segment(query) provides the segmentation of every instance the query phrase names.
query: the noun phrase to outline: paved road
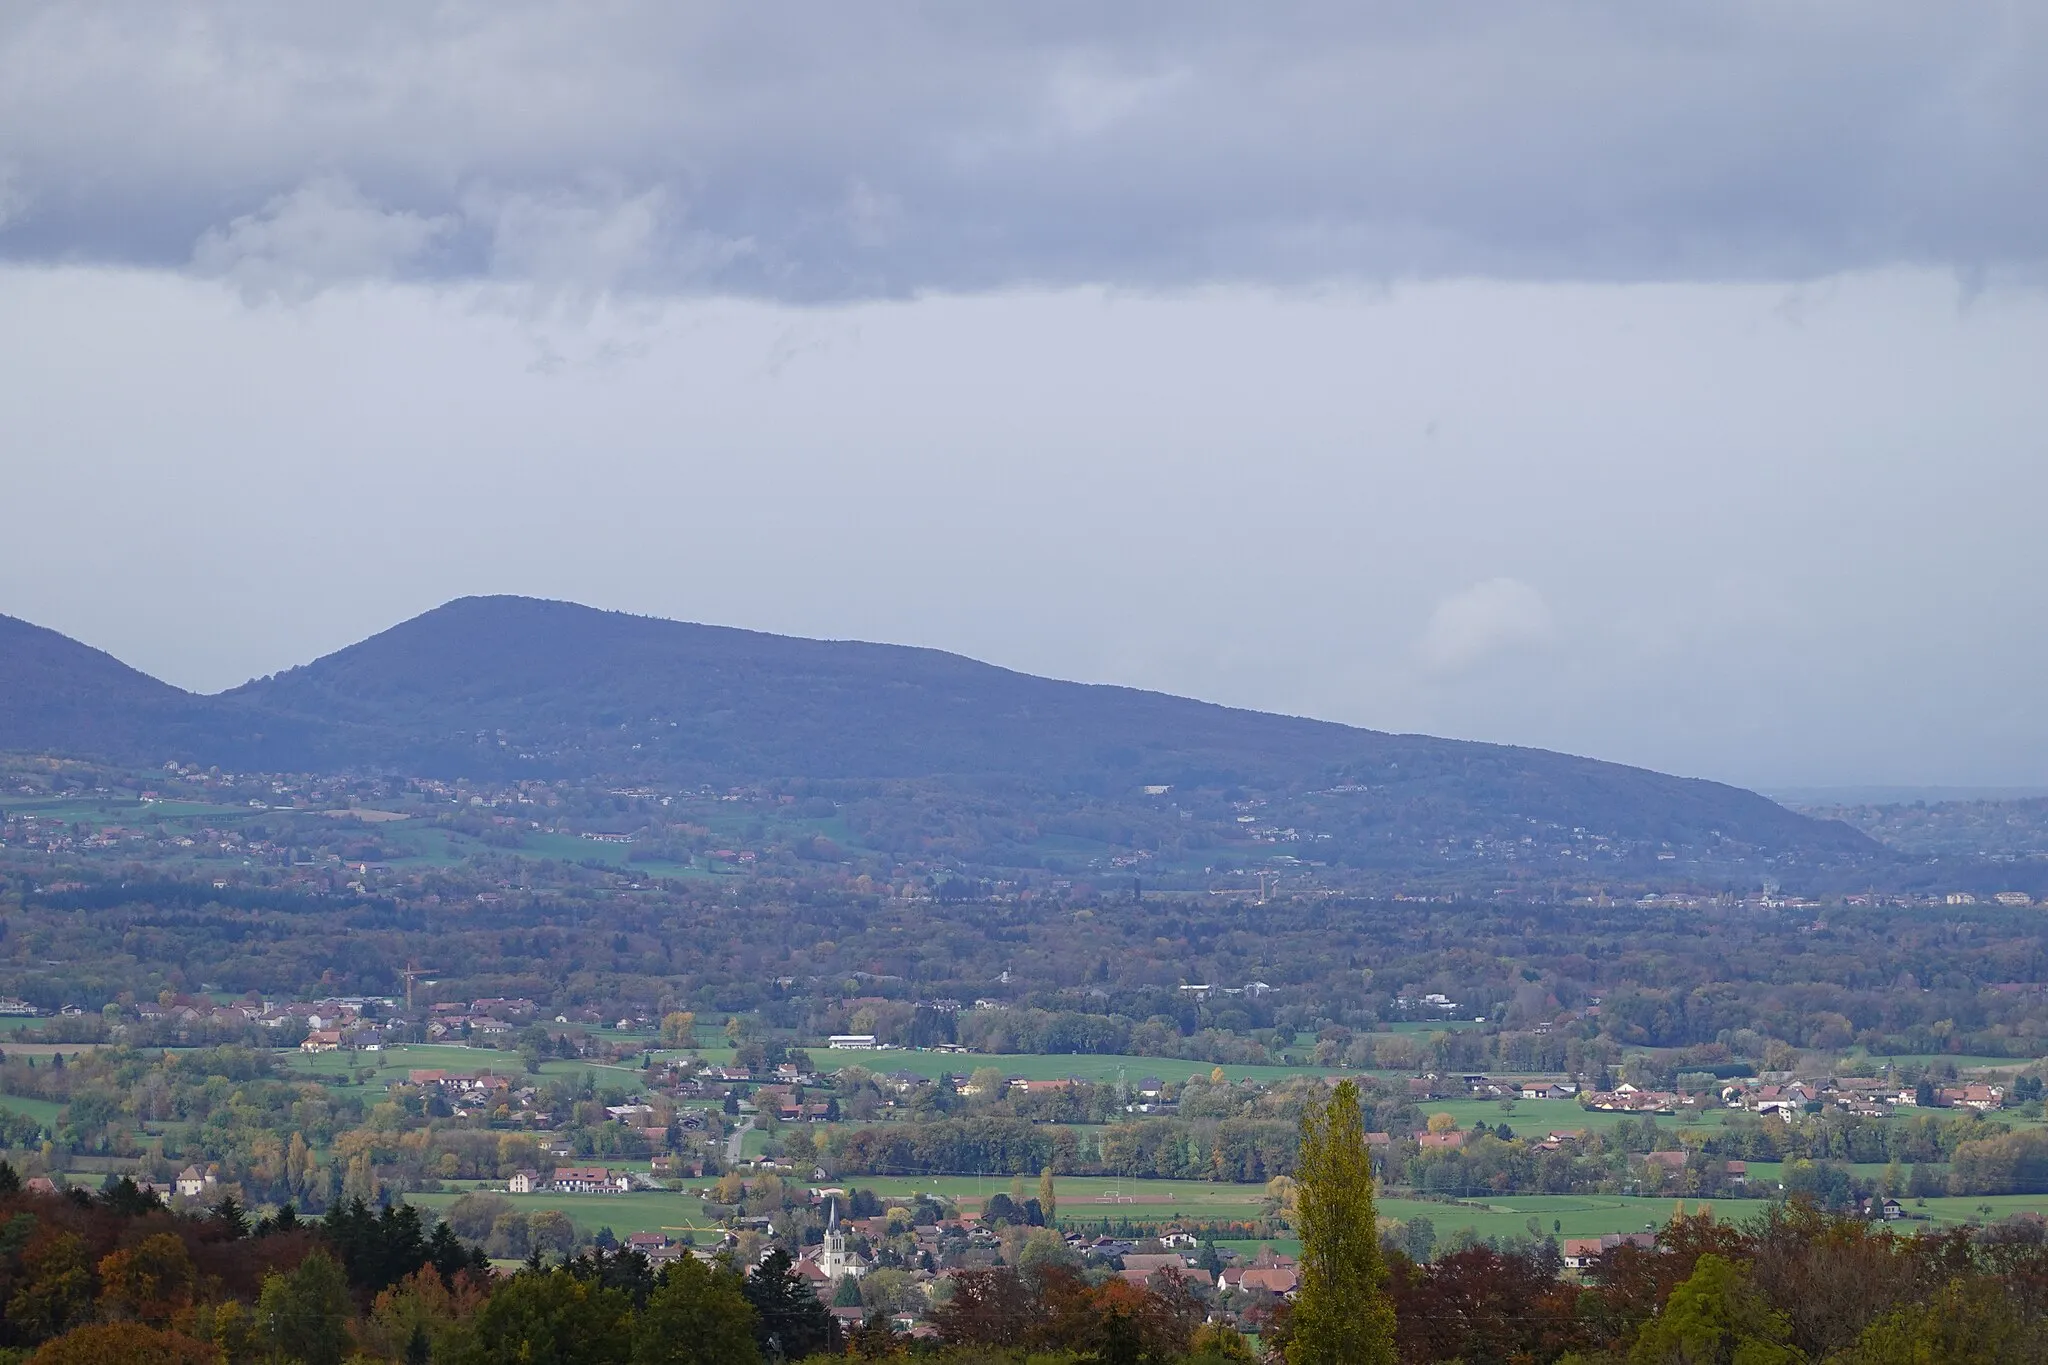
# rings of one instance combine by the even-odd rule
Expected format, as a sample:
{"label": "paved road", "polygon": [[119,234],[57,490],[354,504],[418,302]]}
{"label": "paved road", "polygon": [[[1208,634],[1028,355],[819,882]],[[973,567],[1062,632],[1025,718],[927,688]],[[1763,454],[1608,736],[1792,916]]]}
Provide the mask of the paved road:
{"label": "paved road", "polygon": [[726,1154],[726,1164],[729,1169],[741,1161],[743,1143],[746,1133],[753,1128],[755,1120],[753,1115],[742,1115],[739,1120],[738,1125],[727,1141]]}

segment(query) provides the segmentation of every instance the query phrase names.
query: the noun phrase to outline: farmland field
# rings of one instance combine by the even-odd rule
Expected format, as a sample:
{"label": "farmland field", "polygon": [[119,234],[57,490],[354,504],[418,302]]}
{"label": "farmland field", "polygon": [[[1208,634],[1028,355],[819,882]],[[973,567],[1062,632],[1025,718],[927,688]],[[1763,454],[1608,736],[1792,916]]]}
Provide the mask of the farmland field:
{"label": "farmland field", "polygon": [[1907,1220],[1899,1225],[1909,1230],[1932,1224],[1937,1230],[1974,1222],[1994,1221],[2022,1213],[2048,1216],[2048,1195],[1950,1196],[1903,1200]]}
{"label": "farmland field", "polygon": [[596,862],[650,878],[701,878],[718,875],[693,866],[667,862],[630,862],[631,846],[585,839],[573,834],[526,833],[522,846],[514,851],[515,856],[523,858],[550,858],[573,864]]}
{"label": "farmland field", "polygon": [[1553,1130],[1581,1129],[1602,1134],[1626,1119],[1654,1117],[1660,1127],[1673,1130],[1722,1126],[1731,1111],[1717,1107],[1703,1111],[1695,1122],[1683,1123],[1675,1115],[1643,1115],[1583,1109],[1576,1100],[1518,1100],[1510,1101],[1471,1099],[1415,1100],[1415,1106],[1422,1114],[1450,1113],[1462,1129],[1481,1121],[1494,1128],[1505,1121],[1518,1136],[1542,1136]]}
{"label": "farmland field", "polygon": [[1961,1072],[1976,1072],[1997,1071],[2016,1072],[2031,1066],[2036,1059],[2031,1057],[1997,1057],[1985,1055],[1943,1054],[1899,1054],[1895,1055],[1860,1055],[1852,1059],[1870,1063],[1874,1066],[1891,1065],[1910,1067],[1924,1067],[1952,1064]]}
{"label": "farmland field", "polygon": [[[696,1232],[701,1242],[708,1231],[715,1238],[720,1232],[706,1217],[704,1202],[695,1196],[677,1192],[642,1192],[616,1195],[539,1194],[528,1196],[506,1196],[520,1213],[559,1209],[573,1220],[579,1235],[586,1236],[607,1225],[621,1239],[634,1232],[664,1232],[680,1240],[684,1232]],[[467,1190],[438,1193],[405,1195],[407,1201],[423,1208],[443,1209]],[[503,1191],[497,1186],[482,1186],[487,1190]]]}
{"label": "farmland field", "polygon": [[0,1094],[0,1111],[7,1111],[49,1126],[56,1123],[63,1106],[56,1102],[42,1099]]}
{"label": "farmland field", "polygon": [[[1126,1179],[1118,1181],[1108,1177],[1059,1177],[1057,1181],[1058,1220],[1063,1223],[1125,1218],[1143,1221],[1166,1221],[1178,1218],[1205,1220],[1247,1220],[1262,1214],[1265,1186],[1188,1181]],[[1012,1178],[1006,1175],[967,1176],[879,1177],[849,1176],[836,1183],[837,1187],[870,1189],[885,1197],[907,1197],[921,1192],[956,1201],[971,1212],[991,1195],[1009,1192]],[[1035,1177],[1024,1178],[1027,1196],[1035,1197],[1038,1183]]]}
{"label": "farmland field", "polygon": [[[410,1044],[393,1044],[377,1052],[331,1052],[311,1054],[280,1050],[276,1059],[284,1069],[306,1075],[347,1076],[362,1068],[374,1069],[371,1085],[386,1085],[403,1080],[411,1069],[436,1069],[466,1073],[488,1072],[515,1078],[527,1077],[522,1059],[516,1051],[469,1047],[457,1044]],[[614,1084],[638,1090],[645,1079],[639,1066],[574,1059],[550,1059],[541,1063],[541,1078],[592,1073],[600,1086]]]}

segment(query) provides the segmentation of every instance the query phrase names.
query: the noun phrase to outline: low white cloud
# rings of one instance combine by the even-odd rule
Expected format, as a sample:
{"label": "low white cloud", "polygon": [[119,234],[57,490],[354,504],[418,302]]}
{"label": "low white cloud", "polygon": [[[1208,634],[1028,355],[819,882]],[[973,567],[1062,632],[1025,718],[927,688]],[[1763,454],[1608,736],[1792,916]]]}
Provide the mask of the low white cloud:
{"label": "low white cloud", "polygon": [[1497,577],[1473,584],[1439,601],[1417,646],[1417,658],[1429,673],[1440,676],[1464,673],[1488,658],[1507,651],[1542,643],[1550,637],[1554,628],[1553,616],[1541,593],[1528,584],[1510,577]]}
{"label": "low white cloud", "polygon": [[457,226],[455,218],[384,209],[364,196],[353,182],[339,175],[322,175],[268,201],[260,211],[233,219],[226,227],[205,232],[193,248],[192,264],[197,272],[234,283],[248,300],[304,301],[329,286],[401,276]]}

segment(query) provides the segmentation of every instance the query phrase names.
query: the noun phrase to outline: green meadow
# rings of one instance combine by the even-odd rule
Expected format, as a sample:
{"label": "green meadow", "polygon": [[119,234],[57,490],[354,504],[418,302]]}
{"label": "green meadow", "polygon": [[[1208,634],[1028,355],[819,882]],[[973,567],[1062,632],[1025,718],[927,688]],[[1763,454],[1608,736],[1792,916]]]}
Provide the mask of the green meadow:
{"label": "green meadow", "polygon": [[1423,1114],[1449,1113],[1463,1130],[1480,1121],[1495,1129],[1505,1121],[1518,1137],[1541,1137],[1552,1131],[1580,1129],[1596,1133],[1606,1133],[1623,1121],[1653,1116],[1660,1127],[1674,1131],[1722,1126],[1732,1111],[1721,1108],[1706,1109],[1696,1119],[1684,1120],[1674,1115],[1643,1115],[1583,1109],[1576,1100],[1504,1100],[1461,1099],[1415,1100],[1416,1108]]}
{"label": "green meadow", "polygon": [[54,1125],[59,1119],[63,1106],[56,1102],[43,1099],[0,1094],[0,1110],[32,1119],[44,1125]]}
{"label": "green meadow", "polygon": [[[692,1194],[663,1191],[606,1195],[540,1194],[525,1196],[504,1195],[520,1213],[552,1209],[568,1214],[580,1235],[587,1236],[602,1227],[609,1227],[621,1239],[634,1232],[662,1232],[680,1240],[684,1233],[695,1233],[699,1241],[712,1240],[723,1232],[707,1217],[704,1201]],[[407,1201],[424,1208],[442,1210],[467,1190],[417,1194],[403,1196]],[[480,1186],[484,1189],[504,1194],[501,1187]]]}
{"label": "green meadow", "polygon": [[[384,1087],[404,1080],[411,1069],[436,1069],[461,1073],[489,1073],[507,1076],[524,1085],[530,1077],[518,1052],[453,1044],[400,1043],[372,1052],[278,1053],[280,1063],[289,1071],[315,1076],[349,1077],[362,1070],[373,1072],[367,1084]],[[591,1073],[600,1085],[621,1085],[635,1090],[644,1084],[644,1074],[639,1066],[560,1058],[541,1062],[541,1078]]]}
{"label": "green meadow", "polygon": [[[1178,1219],[1209,1220],[1250,1220],[1263,1214],[1265,1186],[1185,1181],[1126,1179],[1121,1181],[1108,1177],[1059,1177],[1056,1182],[1058,1220],[1063,1223],[1126,1218],[1137,1221],[1162,1222]],[[978,1209],[989,1196],[1012,1191],[1012,1177],[1001,1175],[982,1176],[846,1177],[824,1188],[863,1188],[885,1197],[907,1198],[921,1193],[956,1202],[969,1211]],[[1039,1187],[1036,1177],[1023,1178],[1025,1196],[1035,1198]]]}

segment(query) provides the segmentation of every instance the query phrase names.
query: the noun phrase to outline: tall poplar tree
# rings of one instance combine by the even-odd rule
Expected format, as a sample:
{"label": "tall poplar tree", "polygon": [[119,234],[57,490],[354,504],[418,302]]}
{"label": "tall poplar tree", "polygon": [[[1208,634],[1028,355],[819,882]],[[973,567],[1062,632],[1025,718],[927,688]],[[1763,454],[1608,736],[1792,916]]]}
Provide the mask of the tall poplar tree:
{"label": "tall poplar tree", "polygon": [[1289,1365],[1394,1365],[1395,1314],[1385,1287],[1387,1273],[1379,1243],[1372,1169],[1355,1082],[1346,1079],[1336,1087],[1326,1106],[1310,1101],[1302,1113],[1300,1153],[1296,1170],[1296,1226],[1303,1242],[1298,1285],[1289,1322],[1290,1338],[1286,1353]]}

